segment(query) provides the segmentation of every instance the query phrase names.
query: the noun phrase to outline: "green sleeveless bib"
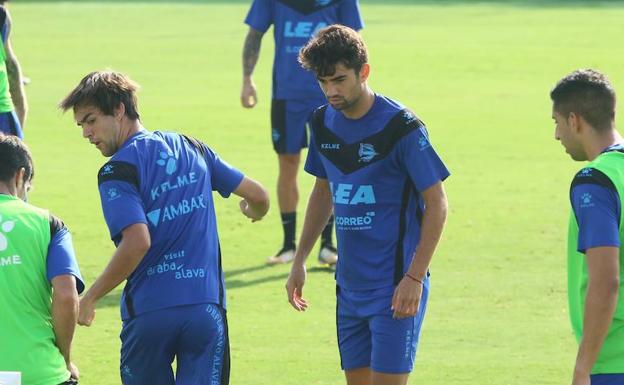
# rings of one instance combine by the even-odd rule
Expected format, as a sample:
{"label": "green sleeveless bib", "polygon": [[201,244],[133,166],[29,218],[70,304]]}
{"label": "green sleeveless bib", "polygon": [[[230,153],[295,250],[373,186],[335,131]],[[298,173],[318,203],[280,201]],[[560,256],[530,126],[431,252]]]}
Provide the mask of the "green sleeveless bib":
{"label": "green sleeveless bib", "polygon": [[[624,257],[624,210],[621,210],[619,237],[621,245],[620,250],[620,287],[617,306],[611,326],[592,370],[592,374],[624,373],[624,289]],[[568,291],[570,316],[574,332],[578,341],[582,338],[584,310],[588,281],[588,271],[585,255],[577,251],[579,227],[573,211],[570,216],[568,239]],[[594,168],[605,174],[611,181],[616,188],[621,202],[624,204],[624,153],[614,151],[601,154],[585,167]]]}
{"label": "green sleeveless bib", "polygon": [[0,371],[22,371],[22,385],[55,385],[67,380],[69,376],[64,359],[56,346],[51,314],[51,285],[46,276],[46,259],[51,236],[50,231],[49,213],[28,204],[13,196],[0,194],[0,307],[1,311],[0,322]]}

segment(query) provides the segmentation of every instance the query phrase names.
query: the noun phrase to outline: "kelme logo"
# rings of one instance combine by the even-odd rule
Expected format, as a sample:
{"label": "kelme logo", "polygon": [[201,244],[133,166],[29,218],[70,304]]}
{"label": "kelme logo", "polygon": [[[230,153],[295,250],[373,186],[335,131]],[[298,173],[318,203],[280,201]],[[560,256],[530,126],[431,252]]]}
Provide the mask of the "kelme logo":
{"label": "kelme logo", "polygon": [[8,241],[4,233],[8,233],[12,231],[14,227],[15,223],[14,221],[10,221],[8,220],[4,222],[2,216],[0,216],[0,251],[5,251],[8,247]]}
{"label": "kelme logo", "polygon": [[159,159],[155,162],[160,166],[166,167],[165,168],[165,172],[166,170],[167,175],[172,175],[177,169],[177,163],[174,155],[170,152],[161,151],[159,155],[160,159]]}

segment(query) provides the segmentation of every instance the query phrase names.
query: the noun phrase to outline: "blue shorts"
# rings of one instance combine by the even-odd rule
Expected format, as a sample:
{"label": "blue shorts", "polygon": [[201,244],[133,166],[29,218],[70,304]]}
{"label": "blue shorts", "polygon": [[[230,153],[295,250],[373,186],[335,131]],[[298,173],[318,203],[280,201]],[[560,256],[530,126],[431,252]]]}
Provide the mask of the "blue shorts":
{"label": "blue shorts", "polygon": [[394,287],[363,291],[351,291],[337,287],[337,327],[338,341],[342,370],[348,370],[369,367],[375,372],[396,374],[407,373],[412,371],[429,293],[429,278],[424,281],[422,296],[418,313],[413,317],[402,319],[394,319],[391,303],[394,292]]}
{"label": "blue shorts", "polygon": [[23,132],[15,111],[10,111],[8,112],[0,113],[0,132],[5,134],[17,136],[18,138],[23,139]]}
{"label": "blue shorts", "polygon": [[[225,312],[220,306],[213,304],[198,304],[168,308],[142,314],[124,322],[120,336],[122,341],[120,370],[123,385],[227,385],[229,381],[229,347],[227,321]],[[172,363],[175,357],[178,364],[174,380]]]}
{"label": "blue shorts", "polygon": [[591,381],[591,385],[624,385],[624,374],[596,374],[590,376]]}
{"label": "blue shorts", "polygon": [[325,99],[272,99],[271,111],[272,140],[274,149],[278,154],[298,154],[302,148],[307,147],[307,125],[313,113],[317,108],[326,103]]}

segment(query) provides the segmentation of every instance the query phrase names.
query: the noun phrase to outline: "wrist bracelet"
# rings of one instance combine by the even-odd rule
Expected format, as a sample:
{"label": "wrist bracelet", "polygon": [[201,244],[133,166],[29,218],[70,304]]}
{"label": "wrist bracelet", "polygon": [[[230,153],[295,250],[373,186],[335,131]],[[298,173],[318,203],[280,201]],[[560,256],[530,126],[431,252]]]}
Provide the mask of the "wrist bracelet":
{"label": "wrist bracelet", "polygon": [[423,283],[423,281],[413,276],[408,273],[405,273],[405,277],[406,276],[414,281],[415,281],[422,285]]}

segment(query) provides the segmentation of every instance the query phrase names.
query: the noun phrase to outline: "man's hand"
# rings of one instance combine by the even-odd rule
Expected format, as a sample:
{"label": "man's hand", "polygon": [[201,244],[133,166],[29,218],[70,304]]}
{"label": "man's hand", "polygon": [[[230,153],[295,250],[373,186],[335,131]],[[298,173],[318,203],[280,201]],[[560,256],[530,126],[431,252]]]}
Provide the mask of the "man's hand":
{"label": "man's hand", "polygon": [[246,199],[242,199],[239,203],[240,210],[243,215],[249,218],[254,222],[261,220],[264,215],[264,213],[258,212],[254,210],[253,209],[253,208]]}
{"label": "man's hand", "polygon": [[308,307],[306,300],[302,296],[302,290],[305,282],[306,276],[306,271],[305,264],[299,264],[293,263],[286,285],[286,289],[289,302],[294,309],[298,311],[305,311]]}
{"label": "man's hand", "polygon": [[415,315],[418,311],[422,293],[422,283],[416,281],[409,277],[405,276],[399,283],[399,284],[395,290],[392,301],[393,317],[399,319],[410,317]]}
{"label": "man's hand", "polygon": [[253,108],[257,103],[257,98],[256,87],[252,80],[244,80],[241,93],[241,103],[244,108]]}
{"label": "man's hand", "polygon": [[91,301],[87,296],[80,298],[79,313],[78,320],[78,324],[84,326],[90,326],[94,320],[96,311],[95,310],[95,302]]}
{"label": "man's hand", "polygon": [[72,379],[79,380],[80,374],[78,369],[76,365],[72,362],[71,362],[67,365],[67,369],[70,373],[70,376]]}

